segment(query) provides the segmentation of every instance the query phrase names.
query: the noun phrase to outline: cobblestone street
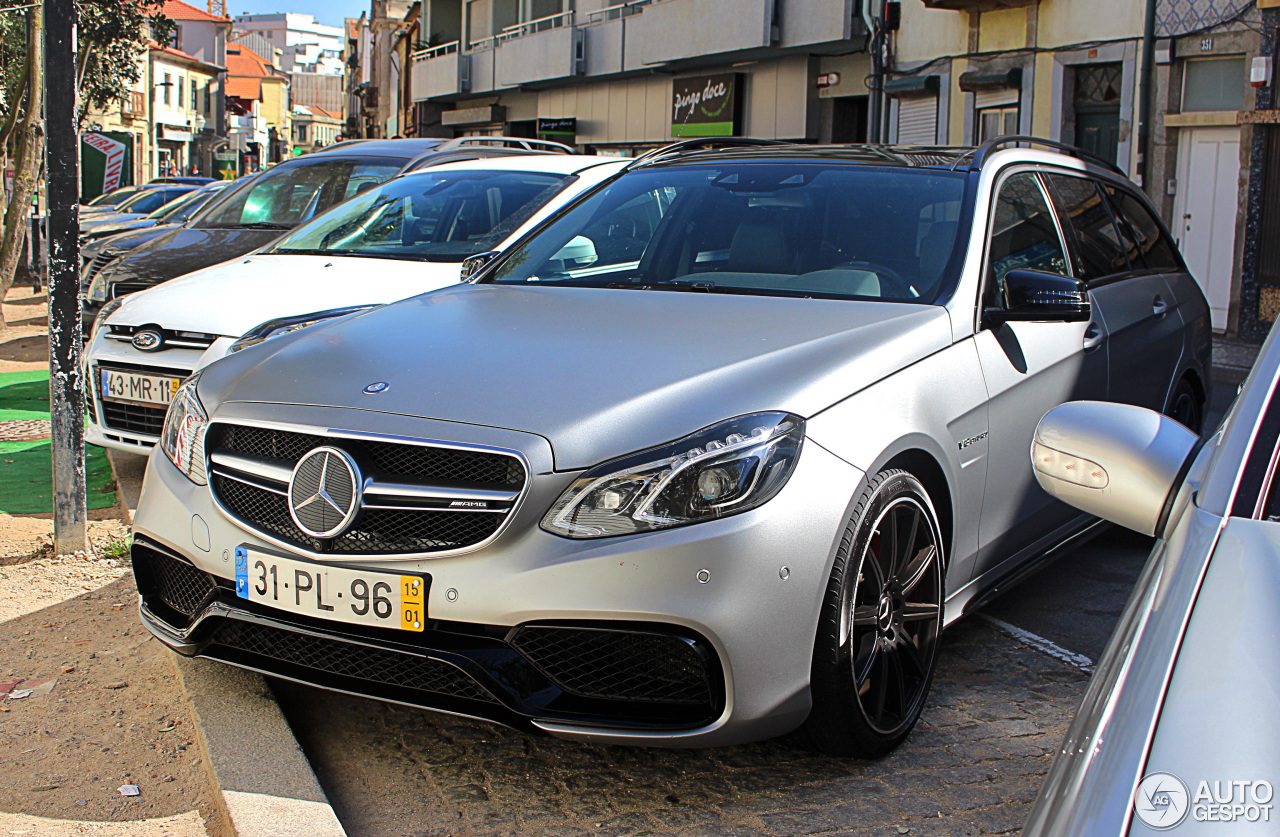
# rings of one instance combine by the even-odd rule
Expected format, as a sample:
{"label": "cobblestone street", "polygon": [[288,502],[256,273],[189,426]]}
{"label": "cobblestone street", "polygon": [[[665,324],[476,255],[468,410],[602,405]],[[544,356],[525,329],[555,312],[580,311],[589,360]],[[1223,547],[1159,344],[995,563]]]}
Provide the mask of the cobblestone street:
{"label": "cobblestone street", "polygon": [[784,740],[725,749],[696,751],[597,747],[528,736],[502,728],[286,684],[275,686],[290,720],[348,834],[417,837],[496,835],[741,837],[811,835],[964,835],[1017,833],[1086,685],[1086,674],[1024,645],[977,619],[967,619],[946,633],[939,672],[922,721],[903,748],[880,762],[842,761],[797,749]]}

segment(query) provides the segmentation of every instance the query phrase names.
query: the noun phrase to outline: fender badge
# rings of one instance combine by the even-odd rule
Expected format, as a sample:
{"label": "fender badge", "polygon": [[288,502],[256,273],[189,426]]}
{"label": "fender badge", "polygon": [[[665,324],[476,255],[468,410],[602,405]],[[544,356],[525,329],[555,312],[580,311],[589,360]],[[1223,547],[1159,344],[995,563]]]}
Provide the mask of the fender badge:
{"label": "fender badge", "polygon": [[386,382],[374,382],[365,387],[362,391],[366,394],[378,394],[387,391],[390,385]]}

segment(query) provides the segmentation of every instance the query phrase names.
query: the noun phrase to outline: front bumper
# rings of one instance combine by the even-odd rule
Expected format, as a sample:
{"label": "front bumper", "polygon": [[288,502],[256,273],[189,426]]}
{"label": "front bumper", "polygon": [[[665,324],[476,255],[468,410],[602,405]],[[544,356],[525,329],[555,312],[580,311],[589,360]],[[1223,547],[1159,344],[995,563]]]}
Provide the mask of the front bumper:
{"label": "front bumper", "polygon": [[142,352],[125,342],[106,339],[104,327],[92,340],[86,353],[86,376],[89,386],[86,396],[88,410],[85,431],[85,442],[101,447],[146,455],[157,441],[167,407],[123,402],[105,402],[102,396],[100,370],[104,367],[146,374],[186,377],[225,355],[235,339],[219,338],[206,350],[179,348],[150,353]]}
{"label": "front bumper", "polygon": [[[485,442],[523,451],[535,476],[508,526],[491,544],[465,554],[425,559],[362,559],[349,563],[430,575],[427,603],[428,631],[409,640],[400,632],[319,621],[261,607],[235,596],[233,552],[241,543],[301,560],[316,560],[269,543],[221,514],[206,487],[190,483],[161,454],[152,454],[135,523],[135,559],[179,562],[198,583],[175,608],[139,565],[143,620],[152,633],[176,650],[314,685],[580,740],[672,746],[715,746],[770,737],[793,730],[807,717],[811,703],[808,688],[816,625],[839,535],[864,474],[815,444],[806,444],[795,474],[780,494],[760,509],[734,517],[662,532],[590,541],[568,541],[537,528],[543,513],[575,475],[552,473],[545,439],[487,428]],[[445,440],[467,426],[397,417],[359,411],[306,408],[310,426],[342,427],[358,421],[362,430]],[[521,639],[537,629],[581,632],[558,635],[540,645],[587,647],[586,657],[557,670]],[[684,683],[680,701],[662,701],[662,691],[611,693],[599,681],[636,683],[647,666],[650,683]],[[582,639],[586,630],[608,637]]]}

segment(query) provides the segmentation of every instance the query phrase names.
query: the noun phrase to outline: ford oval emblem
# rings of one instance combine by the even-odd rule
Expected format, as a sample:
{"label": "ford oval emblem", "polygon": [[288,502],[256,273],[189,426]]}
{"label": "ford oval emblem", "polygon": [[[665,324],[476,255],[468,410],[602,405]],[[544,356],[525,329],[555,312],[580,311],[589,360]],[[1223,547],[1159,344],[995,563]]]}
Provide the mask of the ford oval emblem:
{"label": "ford oval emblem", "polygon": [[157,351],[162,347],[163,341],[161,333],[150,329],[137,332],[131,338],[132,345],[140,351],[149,352]]}
{"label": "ford oval emblem", "polygon": [[389,389],[389,383],[385,382],[374,382],[365,387],[362,391],[366,394],[378,394],[384,392]]}

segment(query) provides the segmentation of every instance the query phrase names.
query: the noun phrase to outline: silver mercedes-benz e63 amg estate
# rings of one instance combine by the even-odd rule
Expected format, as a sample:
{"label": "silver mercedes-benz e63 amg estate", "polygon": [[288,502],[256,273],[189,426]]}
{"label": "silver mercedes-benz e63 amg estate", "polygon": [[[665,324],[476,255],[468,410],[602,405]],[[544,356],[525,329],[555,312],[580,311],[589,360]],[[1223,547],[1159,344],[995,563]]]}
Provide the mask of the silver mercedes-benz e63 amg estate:
{"label": "silver mercedes-benz e63 amg estate", "polygon": [[[1045,411],[1067,400],[1116,400],[1158,409],[1197,429],[1211,369],[1208,305],[1150,204],[1113,166],[1071,149],[1009,138],[975,149],[819,147],[734,140],[682,143],[640,158],[489,262],[474,256],[466,283],[274,338],[210,365],[180,386],[149,464],[131,552],[145,625],[172,649],[306,683],[590,742],[715,746],[796,731],[826,752],[874,757],[901,742],[920,715],[937,661],[939,631],[1039,561],[1086,535],[1095,520],[1048,497],[1027,463],[1034,430]],[[1092,480],[1083,462],[1056,462],[1065,479]]]}

